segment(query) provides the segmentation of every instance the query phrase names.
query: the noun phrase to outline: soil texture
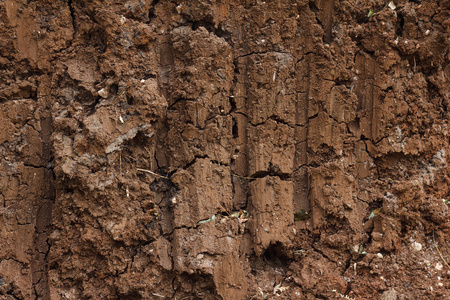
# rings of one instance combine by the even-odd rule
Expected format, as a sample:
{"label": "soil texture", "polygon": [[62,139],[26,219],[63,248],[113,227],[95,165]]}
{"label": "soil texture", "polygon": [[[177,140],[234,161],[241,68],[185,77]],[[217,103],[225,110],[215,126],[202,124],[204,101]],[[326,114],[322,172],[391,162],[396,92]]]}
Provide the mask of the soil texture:
{"label": "soil texture", "polygon": [[450,117],[450,0],[275,0],[66,0],[2,0],[0,10],[0,299],[384,299],[450,299],[450,252],[449,189]]}

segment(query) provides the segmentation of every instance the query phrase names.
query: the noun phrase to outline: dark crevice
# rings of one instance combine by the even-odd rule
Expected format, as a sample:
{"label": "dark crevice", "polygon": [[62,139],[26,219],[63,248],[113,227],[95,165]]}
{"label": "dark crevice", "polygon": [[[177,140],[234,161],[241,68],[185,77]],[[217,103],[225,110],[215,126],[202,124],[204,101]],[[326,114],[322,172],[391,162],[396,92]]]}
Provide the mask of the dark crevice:
{"label": "dark crevice", "polygon": [[311,11],[315,14],[317,14],[319,12],[319,8],[317,6],[315,2],[309,2],[309,7]]}
{"label": "dark crevice", "polygon": [[73,5],[73,0],[68,0],[68,5],[70,12],[71,19],[73,30],[72,39],[71,43],[75,38],[75,36],[77,31],[76,18]]}
{"label": "dark crevice", "polygon": [[116,95],[115,97],[119,96],[118,95],[119,88],[118,84],[114,83],[110,86],[109,91],[110,89],[110,94],[112,95]]}
{"label": "dark crevice", "polygon": [[331,43],[333,39],[332,32],[334,5],[335,6],[334,0],[327,0],[329,1],[324,1],[319,9],[313,1],[309,3],[310,10],[314,13],[317,23],[322,27],[323,31],[323,42],[327,44]]}
{"label": "dark crevice", "polygon": [[317,116],[318,118],[319,113],[317,113],[315,114],[310,117],[308,117],[308,121],[309,121],[316,118]]}
{"label": "dark crevice", "polygon": [[252,126],[257,127],[255,126],[260,126],[264,124],[269,120],[272,120],[276,122],[277,123],[286,125],[290,127],[292,127],[294,126],[290,123],[282,119],[279,116],[273,115],[271,116],[265,120],[261,122],[254,124],[250,122],[248,123]]}
{"label": "dark crevice", "polygon": [[[301,128],[305,128],[307,124],[306,123],[304,124],[295,124],[294,123],[295,127]],[[296,144],[307,141],[305,140],[301,141],[297,141]]]}
{"label": "dark crevice", "polygon": [[310,2],[309,5],[311,12],[313,12],[317,23],[318,24],[321,26],[324,31],[325,31],[325,29],[320,19],[318,18],[319,8],[317,7],[315,2]]}
{"label": "dark crevice", "polygon": [[210,162],[217,165],[221,166],[225,166],[229,167],[229,165],[227,164],[222,163],[216,160],[211,159]]}
{"label": "dark crevice", "polygon": [[353,82],[352,80],[334,80],[336,81],[332,81],[335,82],[336,87],[340,86],[344,86],[348,89],[350,89],[351,86]]}
{"label": "dark crevice", "polygon": [[312,54],[314,54],[314,52],[310,51],[305,53],[300,57],[302,58],[300,58],[296,61],[294,65],[297,66],[298,63],[299,65],[299,63],[304,61],[306,57],[307,57]]}
{"label": "dark crevice", "polygon": [[[171,297],[173,300],[174,298],[176,293],[176,289],[175,285],[176,277],[173,277],[172,282],[172,286],[171,284],[173,292],[173,293]],[[172,260],[173,262],[173,258],[172,256]]]}
{"label": "dark crevice", "polygon": [[149,19],[148,23],[152,22],[156,17],[155,13],[155,9],[160,0],[154,0],[152,7],[149,10],[148,15],[148,19]]}
{"label": "dark crevice", "polygon": [[190,162],[186,164],[183,168],[184,169],[188,169],[190,167],[194,164],[195,164],[198,159],[204,159],[209,157],[206,155],[202,155],[204,156],[197,156]]}
{"label": "dark crevice", "polygon": [[243,58],[248,56],[255,55],[263,55],[273,53],[278,54],[282,54],[292,56],[292,54],[288,52],[272,51],[264,51],[262,52],[253,52],[241,55],[242,56],[237,56],[235,59]]}
{"label": "dark crevice", "polygon": [[403,29],[405,21],[404,22],[404,18],[401,12],[402,11],[397,11],[397,16],[396,31],[396,35],[400,37],[402,37],[403,33]]}
{"label": "dark crevice", "polygon": [[249,118],[248,117],[244,112],[238,111],[237,110],[236,114],[239,114],[245,117],[245,118]]}
{"label": "dark crevice", "polygon": [[[55,176],[52,168],[53,152],[50,140],[53,130],[53,122],[52,117],[48,111],[40,118],[41,129],[39,132],[42,148],[41,163],[41,167],[32,166],[30,167],[45,168],[43,180],[47,183],[41,187],[43,196],[36,199],[37,205],[37,210],[35,218],[35,240],[33,250],[33,262],[31,265],[31,271],[33,288],[36,292],[37,299],[50,299],[50,289],[48,279],[48,254],[50,250],[48,239],[52,225],[52,215],[53,205],[55,201],[55,189],[53,184]],[[45,253],[41,251],[42,245],[38,244],[44,240],[47,246]]]}
{"label": "dark crevice", "polygon": [[325,253],[324,255],[324,252],[318,249],[318,247],[313,246],[314,251],[318,253],[326,259],[331,262],[333,262],[333,260],[329,258]]}
{"label": "dark crevice", "polygon": [[234,96],[230,96],[229,98],[230,108],[231,106],[229,114],[230,113],[234,113],[232,112],[236,111],[237,105],[236,107],[236,102],[234,98]]}
{"label": "dark crevice", "polygon": [[290,178],[290,174],[283,173],[279,172],[275,172],[274,170],[270,170],[268,171],[259,171],[251,175],[249,178],[254,179],[268,177],[266,176],[278,177],[282,180],[285,181],[289,179]]}
{"label": "dark crevice", "polygon": [[215,27],[213,20],[209,20],[205,19],[207,20],[194,21],[191,25],[192,30],[196,30],[200,27],[204,27],[208,32],[212,33],[217,36],[223,38],[229,45],[231,42],[231,35],[229,32],[225,31],[219,27]]}
{"label": "dark crevice", "polygon": [[305,167],[308,167],[308,164],[303,164],[301,165],[296,168],[295,169],[292,173],[294,173]]}
{"label": "dark crevice", "polygon": [[184,101],[188,101],[195,102],[198,100],[194,99],[187,99],[182,98],[174,100],[174,102],[169,105],[168,110],[174,110],[174,106],[180,102]]}
{"label": "dark crevice", "polygon": [[133,105],[134,103],[134,97],[132,96],[128,97],[127,97],[126,101],[128,105]]}
{"label": "dark crevice", "polygon": [[87,108],[87,116],[89,116],[95,113],[96,112],[96,108],[98,104],[99,104],[102,99],[101,97],[97,97],[94,102],[88,105]]}
{"label": "dark crevice", "polygon": [[232,135],[234,139],[237,139],[239,137],[238,126],[236,121],[234,117],[232,119]]}
{"label": "dark crevice", "polygon": [[153,73],[146,73],[142,79],[144,80],[153,79],[157,79],[157,75]]}
{"label": "dark crevice", "polygon": [[277,243],[271,245],[267,248],[263,254],[263,258],[272,265],[277,266],[284,268],[290,264],[291,260],[288,255],[287,252],[286,248],[284,247],[282,243],[277,242]]}

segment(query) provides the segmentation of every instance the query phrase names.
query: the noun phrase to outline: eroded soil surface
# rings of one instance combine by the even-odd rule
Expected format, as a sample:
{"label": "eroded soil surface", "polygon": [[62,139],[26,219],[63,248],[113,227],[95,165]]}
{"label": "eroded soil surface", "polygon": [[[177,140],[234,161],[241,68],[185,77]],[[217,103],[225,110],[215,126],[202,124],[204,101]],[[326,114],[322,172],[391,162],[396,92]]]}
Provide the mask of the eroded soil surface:
{"label": "eroded soil surface", "polygon": [[450,0],[394,1],[395,7],[384,0],[200,0],[196,1],[166,0],[47,0],[43,1],[2,0],[0,6],[0,299],[341,299],[450,299],[450,271],[445,260],[450,258],[449,184],[450,34]]}

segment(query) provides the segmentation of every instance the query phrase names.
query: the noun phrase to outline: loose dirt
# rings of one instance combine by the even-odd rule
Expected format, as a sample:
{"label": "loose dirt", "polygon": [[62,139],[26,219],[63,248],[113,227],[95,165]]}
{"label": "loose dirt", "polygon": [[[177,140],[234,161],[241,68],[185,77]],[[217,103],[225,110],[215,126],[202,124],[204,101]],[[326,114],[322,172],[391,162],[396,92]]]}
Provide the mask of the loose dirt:
{"label": "loose dirt", "polygon": [[159,0],[49,0],[41,1],[9,0],[0,2],[0,299],[444,299],[450,298],[450,271],[447,262],[450,256],[449,187],[450,31],[450,2],[446,0],[403,1],[360,0],[201,0],[197,1]]}

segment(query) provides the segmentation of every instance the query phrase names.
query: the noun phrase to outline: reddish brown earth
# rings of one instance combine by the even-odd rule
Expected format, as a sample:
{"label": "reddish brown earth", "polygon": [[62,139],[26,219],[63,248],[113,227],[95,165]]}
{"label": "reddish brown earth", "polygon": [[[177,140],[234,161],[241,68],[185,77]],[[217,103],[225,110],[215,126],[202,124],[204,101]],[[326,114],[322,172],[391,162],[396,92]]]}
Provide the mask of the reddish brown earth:
{"label": "reddish brown earth", "polygon": [[0,8],[0,299],[450,299],[450,271],[446,262],[450,254],[449,190],[450,52],[450,0],[396,1],[392,10],[385,0],[265,0],[201,0],[197,1],[165,0],[48,0],[42,1],[2,0]]}

